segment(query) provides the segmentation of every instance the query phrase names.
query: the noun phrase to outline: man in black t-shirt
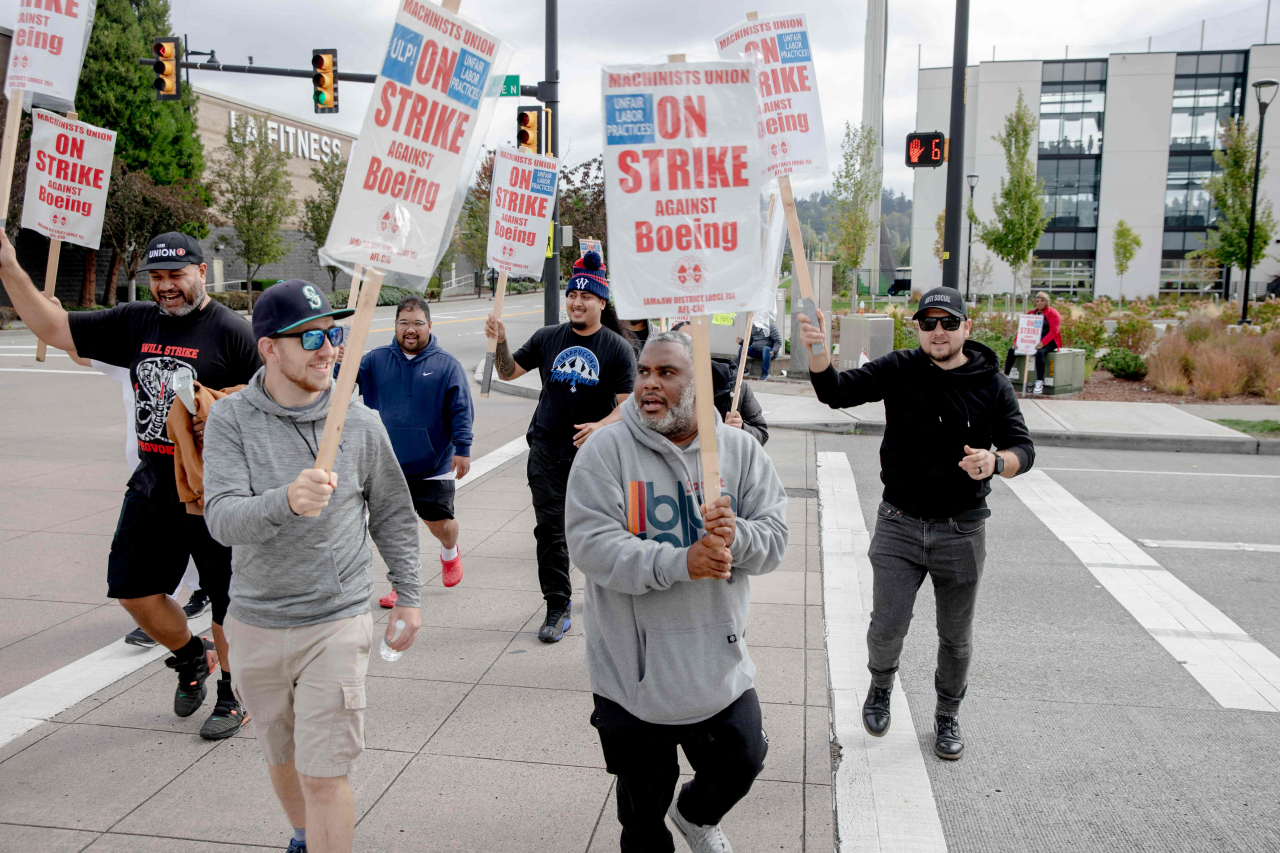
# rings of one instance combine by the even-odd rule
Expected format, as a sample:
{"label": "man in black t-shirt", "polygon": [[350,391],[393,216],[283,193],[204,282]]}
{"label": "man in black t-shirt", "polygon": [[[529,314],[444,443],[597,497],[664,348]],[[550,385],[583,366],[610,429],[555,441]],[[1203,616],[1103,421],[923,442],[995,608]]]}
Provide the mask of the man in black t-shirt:
{"label": "man in black t-shirt", "polygon": [[[201,514],[191,514],[178,498],[174,469],[174,447],[167,437],[166,420],[176,399],[174,385],[177,377],[188,377],[213,390],[246,383],[261,364],[249,322],[208,297],[205,290],[206,268],[198,242],[183,233],[169,232],[150,241],[142,271],[149,271],[152,302],[132,302],[104,311],[69,314],[43,296],[18,264],[12,244],[0,233],[0,278],[22,320],[45,344],[111,365],[128,368],[135,395],[134,417],[141,461],[129,480],[108,562],[108,596],[119,600],[142,630],[175,653],[165,662],[179,674],[173,710],[182,718],[196,713],[207,694],[205,680],[220,660],[223,670],[214,711],[201,728],[202,738],[222,739],[238,733],[245,715],[232,693],[223,620],[227,610],[232,551],[211,539]],[[207,651],[205,640],[190,633],[183,609],[167,594],[176,588],[192,557],[199,571],[201,587],[211,597],[216,660]],[[203,435],[203,420],[194,426],[198,440]]]}
{"label": "man in black t-shirt", "polygon": [[608,303],[607,273],[597,252],[590,252],[574,263],[574,272],[567,284],[566,299],[569,323],[539,328],[513,356],[508,348],[504,323],[490,314],[485,334],[497,340],[495,360],[499,376],[507,382],[537,368],[543,383],[538,405],[527,434],[530,450],[527,468],[536,518],[535,532],[540,584],[547,606],[547,616],[537,635],[543,642],[557,642],[570,627],[572,606],[569,557],[565,538],[564,511],[567,482],[576,450],[633,390],[636,370],[633,350],[621,336],[601,324],[601,315]]}

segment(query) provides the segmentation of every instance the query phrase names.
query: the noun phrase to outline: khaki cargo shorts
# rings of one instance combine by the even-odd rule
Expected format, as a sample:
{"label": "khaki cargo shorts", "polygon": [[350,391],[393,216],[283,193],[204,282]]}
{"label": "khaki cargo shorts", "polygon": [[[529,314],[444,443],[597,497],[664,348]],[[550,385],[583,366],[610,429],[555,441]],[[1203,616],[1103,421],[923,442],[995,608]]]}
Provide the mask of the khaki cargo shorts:
{"label": "khaki cargo shorts", "polygon": [[298,773],[315,777],[346,776],[364,748],[365,677],[372,643],[373,615],[367,613],[355,617],[295,628],[273,629],[251,626],[227,615],[224,627],[229,646],[233,687],[252,719],[259,742],[270,766],[294,762]]}

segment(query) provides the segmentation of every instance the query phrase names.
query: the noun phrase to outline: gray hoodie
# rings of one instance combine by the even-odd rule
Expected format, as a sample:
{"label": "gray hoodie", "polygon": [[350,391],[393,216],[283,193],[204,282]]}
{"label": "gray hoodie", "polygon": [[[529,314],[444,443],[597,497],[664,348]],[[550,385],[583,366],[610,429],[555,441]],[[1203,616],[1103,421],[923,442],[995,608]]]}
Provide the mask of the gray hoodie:
{"label": "gray hoodie", "polygon": [[244,623],[265,628],[287,628],[337,620],[368,612],[372,583],[372,558],[369,535],[377,545],[400,605],[417,607],[420,599],[418,522],[403,475],[379,415],[355,400],[348,411],[335,464],[337,488],[325,510],[316,519],[292,514],[285,492],[302,470],[312,468],[330,405],[331,391],[325,392],[316,406],[297,412],[277,405],[264,389],[262,367],[245,388],[214,403],[204,434],[205,521],[213,538],[234,549],[229,612]]}
{"label": "gray hoodie", "polygon": [[[577,454],[567,486],[566,529],[570,557],[585,576],[586,655],[593,692],[615,701],[640,719],[659,724],[687,724],[710,718],[752,687],[755,669],[745,644],[749,605],[749,576],[770,573],[781,563],[788,538],[785,491],[769,457],[758,442],[743,431],[724,426],[717,416],[717,441],[723,493],[729,495],[736,517],[732,580],[689,580],[686,559],[688,547],[703,534],[700,509],[701,475],[698,439],[682,448],[645,426],[631,397],[621,405],[623,421],[598,430]],[[691,486],[697,476],[697,496]]]}

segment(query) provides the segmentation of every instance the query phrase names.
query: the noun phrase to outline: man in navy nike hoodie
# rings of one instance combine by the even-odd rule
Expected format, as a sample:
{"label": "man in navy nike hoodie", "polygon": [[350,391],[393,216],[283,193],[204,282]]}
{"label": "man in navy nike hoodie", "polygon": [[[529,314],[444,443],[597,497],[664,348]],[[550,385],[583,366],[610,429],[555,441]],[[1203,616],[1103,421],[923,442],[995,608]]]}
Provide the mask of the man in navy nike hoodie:
{"label": "man in navy nike hoodie", "polygon": [[[470,467],[470,450],[472,441],[473,407],[466,373],[456,358],[444,350],[432,334],[429,307],[423,299],[408,295],[397,305],[394,342],[364,354],[357,380],[365,404],[380,414],[411,492],[415,510],[441,545],[443,584],[451,588],[462,579],[462,567],[458,544],[459,526],[454,517],[455,480],[465,477]],[[397,594],[393,591],[379,601],[383,608],[394,608]]]}

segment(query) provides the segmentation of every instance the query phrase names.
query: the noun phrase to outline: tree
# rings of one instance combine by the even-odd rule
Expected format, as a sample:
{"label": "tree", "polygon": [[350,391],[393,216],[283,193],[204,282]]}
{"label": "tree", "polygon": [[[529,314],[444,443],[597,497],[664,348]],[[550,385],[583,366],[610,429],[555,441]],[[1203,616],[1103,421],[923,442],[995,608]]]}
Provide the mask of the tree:
{"label": "tree", "polygon": [[476,269],[483,269],[487,263],[490,203],[494,163],[496,153],[496,149],[485,152],[481,157],[474,184],[469,189],[458,221],[458,249],[460,254],[470,260]]}
{"label": "tree", "polygon": [[1026,105],[1023,94],[1020,88],[1015,110],[1005,117],[1004,131],[992,137],[1004,150],[1006,177],[1001,177],[999,192],[993,196],[994,219],[984,224],[970,207],[969,216],[975,227],[975,238],[1012,268],[1015,295],[1029,267],[1033,252],[1050,217],[1045,210],[1043,181],[1037,178],[1035,163],[1029,157],[1032,141],[1038,126],[1038,117]]}
{"label": "tree", "polygon": [[994,265],[989,255],[984,254],[981,259],[974,260],[971,276],[972,293],[978,296],[984,295],[991,284],[994,274]]}
{"label": "tree", "polygon": [[[1248,251],[1248,235],[1253,186],[1253,167],[1258,135],[1240,117],[1224,122],[1219,135],[1222,149],[1212,153],[1218,171],[1208,181],[1208,189],[1216,216],[1207,234],[1206,247],[1186,255],[1190,259],[1204,257],[1213,259],[1218,266],[1253,267],[1262,259],[1276,232],[1276,224],[1271,201],[1259,195],[1252,258]],[[1264,178],[1268,170],[1265,166],[1259,169],[1259,179]]]}
{"label": "tree", "polygon": [[1123,307],[1123,278],[1137,252],[1142,247],[1142,241],[1139,235],[1129,226],[1125,220],[1121,219],[1116,223],[1113,239],[1113,253],[1116,272],[1120,280],[1119,291],[1119,300]]}
{"label": "tree", "polygon": [[[866,251],[872,240],[878,237],[879,223],[872,220],[872,205],[881,194],[882,174],[875,164],[878,140],[874,129],[864,125],[855,130],[847,121],[841,146],[842,160],[834,175],[834,202],[828,214],[833,222],[836,237],[835,252],[839,260],[851,268],[860,268]],[[878,272],[872,270],[873,279]]]}
{"label": "tree", "polygon": [[[311,176],[318,186],[317,194],[303,200],[303,211],[299,230],[318,249],[325,246],[341,192],[347,166],[347,162],[331,156],[328,161],[322,161],[311,169]],[[331,289],[335,287],[339,267],[326,264],[325,269],[331,280]]]}
{"label": "tree", "polygon": [[945,210],[938,215],[935,224],[935,229],[936,235],[933,247],[933,254],[937,261],[941,270],[944,264],[945,244]]}
{"label": "tree", "polygon": [[235,128],[228,127],[225,137],[225,145],[211,170],[211,186],[220,213],[224,215],[233,232],[222,239],[230,245],[246,266],[246,277],[250,285],[261,267],[281,260],[289,254],[289,248],[281,232],[282,225],[295,213],[296,203],[291,197],[292,187],[286,164],[286,154],[268,140],[265,127],[258,129],[256,121],[248,117]]}
{"label": "tree", "polygon": [[[560,200],[560,215],[562,224],[573,226],[574,234],[580,238],[594,238],[607,241],[607,218],[605,204],[605,189],[602,157],[596,157],[563,172]],[[572,262],[577,259],[577,252],[570,250],[567,257],[563,251],[560,256],[561,272],[566,277],[572,274]],[[605,262],[608,258],[607,245],[605,245]]]}

